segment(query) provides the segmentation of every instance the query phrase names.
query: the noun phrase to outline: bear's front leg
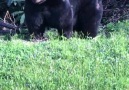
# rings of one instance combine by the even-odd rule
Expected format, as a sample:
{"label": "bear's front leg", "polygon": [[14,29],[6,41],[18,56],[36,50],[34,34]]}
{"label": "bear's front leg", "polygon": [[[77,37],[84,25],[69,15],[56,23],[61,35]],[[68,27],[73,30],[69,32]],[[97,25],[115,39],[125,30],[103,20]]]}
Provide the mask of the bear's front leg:
{"label": "bear's front leg", "polygon": [[[67,38],[70,38],[72,36],[73,28],[73,12],[71,7],[66,11],[68,12],[64,12],[66,13],[62,15],[60,19],[60,25],[62,30],[60,32],[61,34]],[[62,33],[63,33],[64,34],[62,34]]]}
{"label": "bear's front leg", "polygon": [[43,23],[43,19],[42,15],[38,12],[32,14],[31,15],[27,13],[25,13],[25,18],[28,29],[30,36],[33,35],[33,38],[39,39],[44,36],[43,35],[43,34],[45,31],[45,27]]}

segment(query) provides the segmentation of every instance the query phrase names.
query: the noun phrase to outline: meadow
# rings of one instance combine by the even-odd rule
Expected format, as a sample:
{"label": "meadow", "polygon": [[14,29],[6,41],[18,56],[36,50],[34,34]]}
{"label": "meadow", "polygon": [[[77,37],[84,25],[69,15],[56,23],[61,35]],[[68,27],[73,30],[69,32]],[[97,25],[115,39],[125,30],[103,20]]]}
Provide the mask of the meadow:
{"label": "meadow", "polygon": [[[122,21],[124,22],[119,22],[115,24],[111,23],[107,25],[105,29],[101,29],[99,34],[96,38],[92,39],[91,38],[83,39],[76,36],[76,35],[70,39],[66,40],[67,39],[60,40],[54,36],[49,36],[49,40],[40,42],[27,41],[17,38],[17,36],[13,36],[11,40],[4,40],[4,38],[0,38],[0,90],[129,90],[129,21]],[[104,34],[105,30],[109,33]]]}

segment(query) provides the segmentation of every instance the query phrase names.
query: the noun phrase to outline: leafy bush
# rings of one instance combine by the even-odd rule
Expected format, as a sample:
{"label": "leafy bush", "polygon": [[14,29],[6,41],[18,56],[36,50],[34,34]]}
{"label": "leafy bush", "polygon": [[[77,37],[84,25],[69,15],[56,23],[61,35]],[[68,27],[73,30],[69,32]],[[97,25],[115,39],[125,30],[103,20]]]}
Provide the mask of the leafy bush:
{"label": "leafy bush", "polygon": [[[5,0],[7,1],[3,0],[0,4],[1,4],[0,7],[0,9],[2,13],[0,15],[3,16],[4,19],[4,16],[7,10],[9,10],[10,14],[11,12],[12,17],[15,17],[12,19],[15,19],[15,22],[18,24],[23,24],[24,22],[24,11],[23,13],[24,7],[24,1],[26,0]],[[4,4],[4,9],[3,7]],[[1,5],[2,5],[2,6],[1,7]],[[2,10],[2,8],[3,8],[3,9]]]}
{"label": "leafy bush", "polygon": [[129,18],[129,0],[103,0],[104,11],[103,16],[102,23],[105,24],[112,22],[113,22],[113,23],[121,20],[125,20],[125,19]]}

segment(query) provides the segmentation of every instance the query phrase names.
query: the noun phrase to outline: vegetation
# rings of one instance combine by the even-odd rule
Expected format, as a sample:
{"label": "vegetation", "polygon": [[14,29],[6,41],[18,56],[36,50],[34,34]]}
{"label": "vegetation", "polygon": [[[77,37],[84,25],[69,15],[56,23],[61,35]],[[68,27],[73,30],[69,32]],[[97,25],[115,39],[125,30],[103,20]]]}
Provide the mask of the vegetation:
{"label": "vegetation", "polygon": [[108,24],[106,30],[109,32],[108,35],[104,35],[102,30],[99,35],[99,36],[93,39],[87,38],[89,39],[81,39],[76,36],[70,39],[66,40],[59,40],[55,34],[47,33],[46,32],[46,36],[50,39],[48,41],[40,42],[35,42],[27,41],[20,39],[15,35],[11,41],[7,41],[1,38],[0,43],[0,89],[3,90],[128,90],[129,88],[129,48],[128,50],[129,44],[128,36],[129,28],[129,21],[123,21],[125,22],[120,22],[116,24]]}
{"label": "vegetation", "polygon": [[[92,39],[88,37],[87,39],[79,38],[77,34],[75,33],[74,37],[70,39],[66,40],[67,39],[60,40],[55,32],[50,32],[52,31],[46,33],[47,41],[38,42],[28,41],[22,40],[27,36],[21,35],[15,35],[11,37],[8,35],[0,35],[0,90],[128,90],[129,88],[129,29],[129,21],[124,21],[120,22],[122,16],[125,20],[125,16],[129,17],[128,11],[129,1],[127,0],[112,0],[104,0],[104,14],[102,22],[103,24],[107,24],[104,28],[100,28],[99,34],[96,38]],[[24,0],[1,0],[0,5],[0,16],[3,20],[7,9],[9,10],[16,22],[16,24],[20,25],[24,23],[24,15],[23,11],[24,7]],[[121,9],[124,12],[121,15]],[[27,30],[21,29],[25,32]],[[120,19],[118,16],[115,15],[120,15]],[[113,23],[117,21],[117,23]]]}
{"label": "vegetation", "polygon": [[128,18],[129,16],[129,0],[123,0],[125,1],[121,0],[101,0],[103,1],[103,5],[104,9],[102,22],[103,24],[107,24],[111,22],[115,23],[116,22],[120,20],[124,20]]}

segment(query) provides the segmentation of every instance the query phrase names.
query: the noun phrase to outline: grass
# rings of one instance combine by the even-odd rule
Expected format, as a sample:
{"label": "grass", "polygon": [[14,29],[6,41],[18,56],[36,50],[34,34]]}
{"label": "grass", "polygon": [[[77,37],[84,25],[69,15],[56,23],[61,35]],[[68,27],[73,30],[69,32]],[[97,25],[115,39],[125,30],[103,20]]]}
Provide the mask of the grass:
{"label": "grass", "polygon": [[[82,39],[75,37],[68,40],[60,40],[54,37],[47,41],[41,42],[37,42],[25,41],[14,37],[11,41],[6,41],[2,39],[0,41],[0,90],[129,90],[129,45],[128,32],[129,28],[124,28],[129,26],[128,24],[123,24],[128,22],[122,22],[112,26],[111,24],[106,28],[109,30],[116,30],[110,33],[110,37],[107,38],[106,36],[101,34],[97,37],[93,39]],[[117,28],[118,24],[123,25],[123,28]],[[116,29],[113,28],[116,27]]]}

